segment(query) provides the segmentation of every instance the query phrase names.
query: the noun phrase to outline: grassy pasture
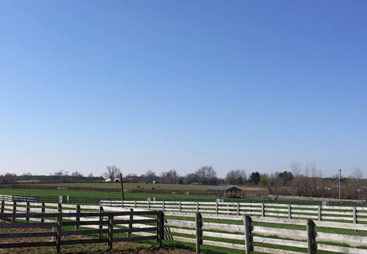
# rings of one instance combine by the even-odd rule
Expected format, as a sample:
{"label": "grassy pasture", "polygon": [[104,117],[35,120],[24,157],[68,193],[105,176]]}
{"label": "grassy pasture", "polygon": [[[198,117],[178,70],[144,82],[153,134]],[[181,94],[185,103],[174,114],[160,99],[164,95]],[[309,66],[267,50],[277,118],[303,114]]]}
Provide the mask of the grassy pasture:
{"label": "grassy pasture", "polygon": [[[117,192],[95,191],[64,190],[46,189],[26,189],[4,188],[0,188],[0,195],[9,195],[32,196],[63,196],[86,197],[94,197],[104,199],[121,199],[121,193]],[[191,195],[179,194],[139,193],[133,193],[127,192],[124,197],[131,200],[138,199],[145,199],[155,197],[159,200],[210,200],[214,201],[216,197],[212,196],[202,195],[189,194]]]}
{"label": "grassy pasture", "polygon": [[[192,184],[194,185],[176,184],[164,184],[156,183],[158,184],[148,183],[124,183],[124,188],[130,190],[136,190],[140,189],[147,190],[152,190],[152,188],[156,189],[169,190],[176,191],[174,190],[187,191],[205,191],[208,187],[204,185],[198,185]],[[120,189],[121,183],[107,183],[101,182],[99,183],[66,183],[44,184],[34,184],[37,185],[47,186],[70,187],[76,187],[99,188],[103,188]]]}
{"label": "grassy pasture", "polygon": [[[121,199],[121,194],[119,191],[121,187],[120,183],[110,183],[98,182],[96,183],[64,183],[42,184],[31,184],[27,185],[21,184],[22,188],[15,188],[3,186],[0,190],[0,194],[7,195],[34,196],[60,196],[83,197],[90,197],[104,199]],[[212,195],[206,195],[205,192],[209,186],[204,185],[166,184],[140,183],[124,183],[125,197],[128,200],[140,200],[154,197],[158,200],[175,201],[213,201],[219,197]],[[269,199],[253,197],[242,199],[233,199],[233,201],[242,201],[265,202]],[[253,189],[261,190],[261,187],[255,187],[241,187],[244,191],[248,190],[248,194],[255,190]],[[93,190],[77,190],[67,189],[68,187],[87,188],[93,188]],[[50,189],[47,189],[48,186],[54,188]],[[108,191],[108,189],[115,190],[113,191]],[[159,192],[159,190],[166,191],[164,192]],[[226,199],[227,202],[232,199]]]}
{"label": "grassy pasture", "polygon": [[[73,190],[63,189],[62,187],[72,186],[79,187],[112,188],[120,189],[120,183],[57,183],[55,184],[43,184],[40,186],[57,186],[61,188],[57,189],[39,189],[31,187],[32,188],[18,188],[4,187],[0,188],[0,195],[38,196],[46,197],[47,196],[51,196],[55,197],[60,196],[81,197],[105,199],[121,199],[121,193],[117,191],[87,190]],[[218,197],[210,195],[198,194],[190,193],[190,188],[202,189],[207,188],[207,186],[199,185],[187,185],[165,184],[156,184],[167,190],[171,190],[172,187],[180,188],[183,190],[188,190],[189,194],[156,193],[152,190],[149,192],[135,192],[133,191],[124,193],[127,200],[145,200],[154,197],[158,200],[173,201],[215,201]],[[251,202],[264,203],[271,202],[267,197],[247,197],[245,198],[225,198],[224,201],[243,202]],[[312,202],[302,200],[278,199],[278,203],[301,204],[312,204]],[[136,188],[140,183],[125,183],[124,186],[132,186],[132,188]],[[252,187],[248,187],[247,193],[252,193]],[[147,184],[146,189],[149,186],[153,186],[153,184]],[[246,186],[242,188],[246,190]]]}

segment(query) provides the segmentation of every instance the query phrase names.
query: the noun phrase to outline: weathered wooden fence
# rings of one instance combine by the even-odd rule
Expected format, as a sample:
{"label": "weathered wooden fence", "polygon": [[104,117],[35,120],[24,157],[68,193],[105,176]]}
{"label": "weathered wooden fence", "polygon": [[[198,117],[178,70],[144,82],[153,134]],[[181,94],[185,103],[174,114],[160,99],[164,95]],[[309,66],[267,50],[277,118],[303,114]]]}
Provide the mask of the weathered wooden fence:
{"label": "weathered wooden fence", "polygon": [[[81,212],[79,205],[75,211],[67,210],[63,211],[61,203],[57,205],[57,213],[54,208],[48,208],[44,203],[39,207],[32,207],[32,213],[30,203],[25,203],[18,204],[15,202],[9,207],[9,203],[1,201],[0,221],[12,223],[0,223],[0,230],[9,229],[22,229],[23,232],[0,233],[0,248],[11,248],[34,247],[51,246],[56,247],[57,253],[60,253],[61,246],[65,245],[78,244],[107,243],[109,249],[112,249],[114,242],[126,242],[150,240],[156,240],[161,247],[164,234],[164,223],[163,212],[159,211],[120,211],[116,212],[112,211],[107,212],[101,207],[99,212]],[[21,238],[36,238],[42,241],[24,241],[13,243],[8,243],[2,239]],[[77,236],[89,236],[85,239],[64,239],[64,237]],[[35,232],[31,229],[42,229],[46,232]],[[25,211],[19,212],[19,207],[25,206]],[[65,227],[75,226],[75,230],[70,230]],[[24,232],[24,229],[30,229],[30,232]],[[98,233],[98,238],[92,235]],[[122,234],[128,235],[122,238]],[[36,208],[38,212],[33,212]]]}
{"label": "weathered wooden fence", "polygon": [[[258,217],[245,215],[240,216],[205,214],[199,214],[204,221],[197,223],[197,218],[199,213],[189,213],[167,212],[165,214],[166,239],[181,242],[196,244],[197,252],[200,252],[200,246],[211,246],[242,250],[246,253],[273,253],[292,254],[311,253],[311,254],[328,251],[326,253],[342,253],[367,254],[367,225],[363,224],[353,224],[307,220],[286,219]],[[329,233],[335,230],[344,230],[346,233]]]}
{"label": "weathered wooden fence", "polygon": [[[218,203],[218,213],[210,212],[196,212],[201,209],[208,210],[203,203],[198,205],[193,202],[181,202],[179,212],[176,205],[169,202],[164,203],[164,214],[154,202],[150,202],[149,209],[158,209],[152,211],[148,210],[137,203],[129,203],[137,207],[125,206],[115,206],[63,205],[43,203],[1,202],[0,219],[5,219],[16,222],[0,224],[0,228],[11,228],[10,224],[21,228],[41,227],[49,230],[43,233],[22,232],[13,237],[53,237],[48,241],[44,241],[37,245],[37,243],[24,243],[13,245],[5,243],[0,244],[0,248],[39,246],[54,246],[59,250],[61,245],[83,243],[79,240],[65,239],[64,236],[98,234],[98,237],[92,237],[85,239],[86,243],[98,242],[105,243],[112,248],[113,242],[119,241],[150,240],[154,239],[161,245],[163,240],[187,243],[196,246],[197,252],[200,252],[202,247],[211,246],[221,248],[241,250],[245,253],[276,253],[289,254],[312,253],[342,253],[367,254],[367,224],[359,223],[350,223],[355,220],[348,220],[344,223],[340,222],[321,220],[310,218],[293,218],[272,216],[268,213],[285,213],[284,211],[268,210],[266,215],[255,210],[256,215],[246,213],[244,206],[240,205],[240,214],[232,214],[233,211],[237,212],[237,206],[219,208],[223,206]],[[312,209],[320,212],[313,207],[304,210],[302,217],[314,217]],[[0,240],[9,237],[12,233],[0,234]],[[62,226],[74,226],[76,230],[65,230]],[[337,212],[344,212],[345,207],[341,207]],[[286,209],[279,207],[268,207],[275,209]],[[337,215],[325,213],[331,216],[338,217]],[[59,215],[62,219],[58,225]],[[122,238],[121,233],[128,234]],[[262,210],[262,204],[258,204]],[[325,207],[324,211],[330,211]],[[109,216],[113,216],[111,222]],[[259,209],[258,205],[253,207]],[[338,215],[343,217],[344,213]],[[307,213],[310,209],[312,213]],[[229,214],[224,213],[228,210]]]}
{"label": "weathered wooden fence", "polygon": [[328,206],[283,204],[260,203],[210,202],[191,202],[169,201],[101,201],[100,205],[108,207],[141,208],[152,210],[159,210],[171,212],[196,212],[214,214],[237,215],[246,215],[264,217],[269,217],[295,219],[311,219],[321,221],[333,221],[357,223],[367,223],[367,207]]}

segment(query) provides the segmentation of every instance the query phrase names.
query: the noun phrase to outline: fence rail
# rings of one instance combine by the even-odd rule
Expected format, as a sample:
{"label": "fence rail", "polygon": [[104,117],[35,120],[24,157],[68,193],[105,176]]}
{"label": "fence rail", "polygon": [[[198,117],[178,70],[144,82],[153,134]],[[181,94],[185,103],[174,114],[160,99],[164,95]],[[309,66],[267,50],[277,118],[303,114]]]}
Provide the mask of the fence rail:
{"label": "fence rail", "polygon": [[[293,254],[310,253],[315,254],[317,250],[324,251],[328,251],[332,253],[354,253],[358,254],[367,253],[367,225],[357,224],[349,224],[345,233],[328,233],[336,229],[346,229],[345,223],[316,221],[310,220],[287,219],[273,218],[266,218],[244,215],[244,216],[201,214],[203,221],[199,230],[200,224],[195,223],[194,219],[198,213],[189,213],[165,212],[166,222],[166,239],[176,241],[187,243],[194,243],[201,242],[203,245],[221,247],[232,249],[242,250],[246,253],[280,253]],[[203,232],[201,235],[195,232]]]}
{"label": "fence rail", "polygon": [[[23,238],[34,237],[40,237],[51,240],[37,243],[24,242],[15,244],[9,243],[0,243],[0,248],[26,247],[33,246],[51,246],[55,247],[70,244],[83,243],[79,240],[63,238],[81,234],[90,238],[83,239],[84,243],[100,242],[105,243],[111,248],[114,242],[127,241],[156,240],[160,246],[163,240],[193,244],[200,253],[202,245],[241,250],[245,253],[280,253],[289,254],[314,253],[318,250],[330,253],[353,253],[358,254],[367,253],[367,224],[360,223],[350,223],[354,221],[338,222],[331,220],[321,220],[268,216],[267,213],[284,213],[284,207],[279,205],[273,206],[250,204],[257,215],[247,213],[244,203],[232,205],[228,210],[227,203],[220,203],[216,204],[219,213],[201,211],[212,210],[206,207],[214,207],[208,202],[179,202],[180,212],[175,201],[162,204],[165,212],[159,209],[160,203],[150,201],[149,208],[158,210],[148,210],[139,204],[147,205],[140,201],[121,206],[64,205],[59,204],[20,202],[10,202],[2,201],[1,205],[0,220],[5,219],[11,223],[0,223],[0,229],[17,228],[30,229],[34,227],[43,228],[46,232],[18,232],[15,237]],[[341,207],[331,210],[328,206],[324,211],[333,211],[341,214],[325,213],[334,216],[346,217],[346,213],[350,216],[355,211],[367,211],[367,209],[349,208]],[[303,217],[313,216],[315,207],[295,206],[290,210],[304,209]],[[11,236],[12,232],[5,232],[0,235],[0,239],[5,239]],[[233,210],[236,214],[239,206],[240,215],[232,214]],[[267,207],[274,210],[265,211]],[[136,204],[136,209],[130,206]],[[229,210],[228,214],[221,212]],[[71,225],[76,230],[70,230]],[[99,235],[94,237],[90,234]]]}
{"label": "fence rail", "polygon": [[114,201],[108,200],[99,202],[101,206],[111,207],[142,208],[150,210],[159,210],[171,212],[196,212],[213,214],[234,215],[246,215],[264,217],[273,217],[293,219],[311,219],[319,221],[332,221],[356,223],[367,223],[367,207],[332,206],[312,205],[275,204],[267,203],[250,203],[218,202],[191,202],[169,201]]}
{"label": "fence rail", "polygon": [[50,203],[60,203],[79,204],[98,204],[101,200],[103,198],[97,197],[90,197],[68,196],[30,196],[8,195],[0,195],[0,201],[9,201],[22,202],[26,202],[43,203],[41,202]]}
{"label": "fence rail", "polygon": [[[47,246],[56,247],[57,253],[60,253],[61,246],[65,245],[78,244],[107,243],[109,249],[112,249],[114,242],[128,242],[150,240],[156,240],[159,246],[162,246],[163,232],[163,213],[160,211],[113,211],[105,212],[103,208],[99,208],[99,212],[91,211],[82,212],[79,205],[74,212],[68,205],[64,211],[61,204],[57,204],[57,212],[53,205],[51,209],[48,204],[36,204],[11,202],[2,201],[1,205],[0,220],[13,223],[0,223],[0,240],[0,248],[9,248],[38,247]],[[41,239],[41,241],[24,241],[13,243],[3,241],[14,238],[27,239],[35,237]],[[14,232],[8,233],[5,229],[16,229],[29,230],[26,232]],[[88,238],[69,239],[72,236],[83,236]],[[35,232],[31,229],[41,229],[46,232]],[[70,230],[70,226],[75,227],[75,230]],[[88,207],[88,209],[93,209],[96,207]],[[127,234],[126,237],[120,234]],[[98,237],[92,235],[98,234]]]}

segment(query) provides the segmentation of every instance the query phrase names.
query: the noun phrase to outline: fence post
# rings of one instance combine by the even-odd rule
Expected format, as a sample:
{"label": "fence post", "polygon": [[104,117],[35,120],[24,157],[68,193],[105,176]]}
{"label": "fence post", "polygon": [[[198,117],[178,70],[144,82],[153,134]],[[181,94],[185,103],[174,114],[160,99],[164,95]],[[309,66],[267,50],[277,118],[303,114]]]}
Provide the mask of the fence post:
{"label": "fence post", "polygon": [[56,233],[56,243],[57,253],[60,253],[61,246],[61,242],[62,226],[62,207],[60,202],[58,205],[57,226]]}
{"label": "fence post", "polygon": [[179,203],[179,211],[181,214],[182,205],[180,200]]}
{"label": "fence post", "polygon": [[199,202],[196,202],[196,211],[198,214],[199,210]]}
{"label": "fence post", "polygon": [[356,224],[357,222],[357,211],[356,207],[353,207],[353,223]]}
{"label": "fence post", "polygon": [[244,226],[245,246],[245,254],[250,254],[250,252],[254,250],[253,245],[252,227],[251,222],[252,224],[252,220],[250,216],[249,215],[245,215],[243,219],[244,221]]}
{"label": "fence post", "polygon": [[26,223],[30,222],[29,221],[30,206],[30,204],[28,201],[26,204]]}
{"label": "fence post", "polygon": [[134,208],[137,208],[137,204],[135,199],[134,202]]}
{"label": "fence post", "polygon": [[76,222],[75,229],[76,231],[79,230],[80,218],[80,213],[81,211],[79,203],[76,207]]}
{"label": "fence post", "polygon": [[317,246],[316,239],[315,222],[314,224],[313,220],[308,220],[307,223],[307,227],[308,245],[308,253],[311,254],[316,254]]}
{"label": "fence post", "polygon": [[102,238],[102,234],[101,232],[103,229],[103,215],[102,215],[104,212],[103,206],[100,206],[99,211],[100,215],[99,220],[99,227],[100,233],[99,231],[98,238],[100,239]]}
{"label": "fence post", "polygon": [[121,207],[124,208],[124,200],[122,200],[121,203]]}
{"label": "fence post", "polygon": [[216,201],[215,207],[215,211],[217,215],[218,213],[218,201]]}
{"label": "fence post", "polygon": [[292,207],[290,203],[288,206],[288,219],[292,219]]}
{"label": "fence post", "polygon": [[162,211],[158,211],[157,218],[157,243],[159,247],[162,247],[164,236],[164,212]]}
{"label": "fence post", "polygon": [[[133,226],[133,210],[134,209],[130,208],[129,224],[129,230],[131,230]],[[128,237],[132,236],[131,235],[131,231],[128,232]]]}
{"label": "fence post", "polygon": [[42,202],[41,209],[42,216],[41,219],[41,223],[45,223],[44,222],[45,218],[44,220],[45,208],[45,204],[46,203]]}
{"label": "fence post", "polygon": [[162,211],[165,212],[165,201],[163,201],[162,206]]}
{"label": "fence post", "polygon": [[[13,214],[16,214],[16,209],[17,205],[15,200],[13,203]],[[14,223],[16,218],[15,217],[14,215],[12,222]]]}
{"label": "fence post", "polygon": [[109,214],[108,217],[109,218],[108,223],[108,249],[111,250],[113,246],[113,215]]}
{"label": "fence post", "polygon": [[264,217],[265,217],[265,206],[263,202],[261,205],[261,216]]}
{"label": "fence post", "polygon": [[150,210],[150,200],[148,200],[147,203],[147,209]]}
{"label": "fence post", "polygon": [[5,203],[3,199],[1,202],[1,214],[5,213],[4,212],[4,209]]}
{"label": "fence post", "polygon": [[202,217],[201,213],[197,212],[196,215],[195,222],[196,220],[196,253],[200,253],[200,245],[204,244],[203,243],[203,234],[202,225],[203,227]]}
{"label": "fence post", "polygon": [[240,204],[241,203],[237,202],[237,216],[241,215],[240,214]]}
{"label": "fence post", "polygon": [[318,220],[321,221],[322,219],[322,208],[320,204],[318,207]]}

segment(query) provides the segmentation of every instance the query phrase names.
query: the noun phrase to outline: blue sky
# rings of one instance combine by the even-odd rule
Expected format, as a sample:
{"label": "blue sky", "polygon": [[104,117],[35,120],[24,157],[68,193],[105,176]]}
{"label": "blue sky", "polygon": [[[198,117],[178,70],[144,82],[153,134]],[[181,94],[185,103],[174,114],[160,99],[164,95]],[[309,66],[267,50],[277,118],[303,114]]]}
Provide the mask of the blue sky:
{"label": "blue sky", "polygon": [[256,170],[268,173],[290,169],[290,161],[315,162],[324,175],[334,175],[340,167],[348,175],[356,168],[367,169],[367,85],[367,1],[361,1],[164,1],[37,1],[1,0],[0,5],[0,173],[8,172],[48,174],[61,169],[101,175],[107,165],[115,164],[125,173],[143,173],[150,169],[158,173],[173,168],[183,175],[205,165],[212,165],[221,177],[229,170],[239,168],[251,172]]}

